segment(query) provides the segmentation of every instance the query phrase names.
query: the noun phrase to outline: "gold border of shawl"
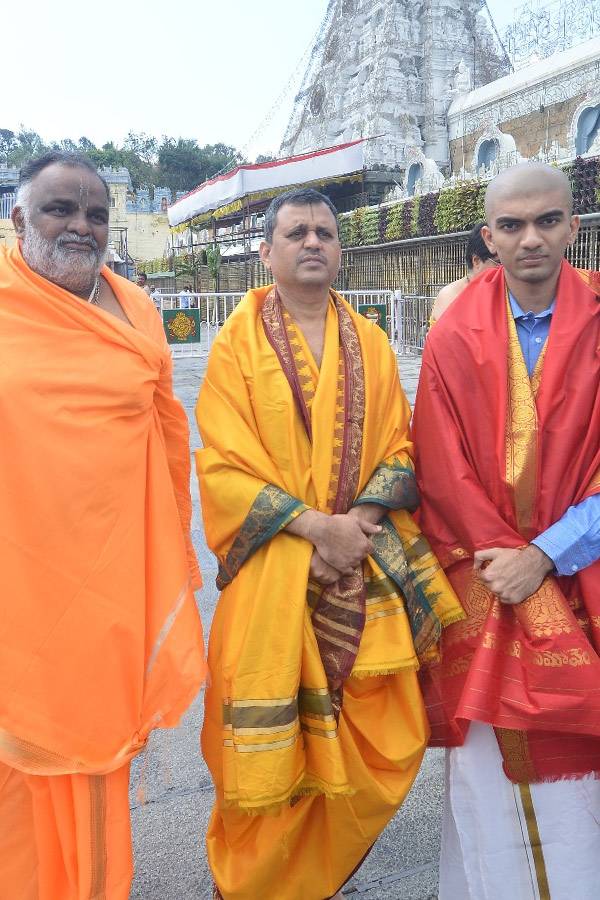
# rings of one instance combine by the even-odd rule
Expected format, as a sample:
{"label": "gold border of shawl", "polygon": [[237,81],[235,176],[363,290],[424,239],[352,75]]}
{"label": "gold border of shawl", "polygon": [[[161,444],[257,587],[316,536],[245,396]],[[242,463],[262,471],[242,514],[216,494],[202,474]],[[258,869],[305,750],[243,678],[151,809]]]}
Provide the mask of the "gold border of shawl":
{"label": "gold border of shawl", "polygon": [[531,378],[528,374],[509,300],[507,287],[506,294],[508,333],[508,361],[506,427],[506,482],[509,487],[517,518],[517,528],[526,540],[530,540],[535,536],[532,531],[537,493],[538,449],[538,421],[536,399],[539,389],[547,342],[545,343]]}

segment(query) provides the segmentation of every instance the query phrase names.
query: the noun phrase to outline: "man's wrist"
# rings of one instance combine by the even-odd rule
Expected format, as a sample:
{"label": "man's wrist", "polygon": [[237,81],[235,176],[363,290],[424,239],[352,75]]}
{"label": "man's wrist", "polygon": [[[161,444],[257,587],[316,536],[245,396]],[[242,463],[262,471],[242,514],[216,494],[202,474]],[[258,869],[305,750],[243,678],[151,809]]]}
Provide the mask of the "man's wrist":
{"label": "man's wrist", "polygon": [[381,504],[371,501],[355,505],[348,510],[348,514],[362,519],[374,524],[379,524],[380,520],[390,511],[386,507]]}
{"label": "man's wrist", "polygon": [[535,569],[543,577],[552,572],[555,568],[554,561],[539,547],[536,544],[532,543],[522,552],[527,554],[528,560]]}
{"label": "man's wrist", "polygon": [[326,514],[314,509],[305,509],[287,525],[285,530],[295,535],[305,539],[316,545],[322,532],[323,518]]}

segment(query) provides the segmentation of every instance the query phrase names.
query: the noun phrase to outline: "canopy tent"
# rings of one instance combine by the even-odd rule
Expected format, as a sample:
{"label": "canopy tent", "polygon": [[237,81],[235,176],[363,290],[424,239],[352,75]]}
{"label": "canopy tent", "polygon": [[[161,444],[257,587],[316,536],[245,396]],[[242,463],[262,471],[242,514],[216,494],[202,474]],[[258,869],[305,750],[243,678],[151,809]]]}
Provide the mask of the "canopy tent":
{"label": "canopy tent", "polygon": [[242,199],[289,187],[350,175],[363,169],[363,138],[353,142],[307,154],[255,165],[241,165],[225,175],[210,180],[178,200],[167,209],[170,227],[182,225],[197,217],[234,204],[242,208]]}

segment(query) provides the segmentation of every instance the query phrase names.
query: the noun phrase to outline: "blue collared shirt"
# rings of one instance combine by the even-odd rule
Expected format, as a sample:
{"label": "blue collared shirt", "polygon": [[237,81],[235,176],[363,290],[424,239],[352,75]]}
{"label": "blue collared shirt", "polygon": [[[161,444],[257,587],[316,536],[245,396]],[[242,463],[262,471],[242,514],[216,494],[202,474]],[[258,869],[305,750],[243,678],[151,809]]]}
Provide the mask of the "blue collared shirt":
{"label": "blue collared shirt", "polygon": [[[596,494],[569,508],[558,522],[554,524],[531,542],[536,545],[553,560],[557,574],[572,575],[600,558],[600,494]],[[552,316],[555,306],[555,300],[549,308],[536,315],[532,311],[524,313],[513,296],[509,292],[509,299],[515,322],[518,336],[529,376],[531,377],[550,330]]]}

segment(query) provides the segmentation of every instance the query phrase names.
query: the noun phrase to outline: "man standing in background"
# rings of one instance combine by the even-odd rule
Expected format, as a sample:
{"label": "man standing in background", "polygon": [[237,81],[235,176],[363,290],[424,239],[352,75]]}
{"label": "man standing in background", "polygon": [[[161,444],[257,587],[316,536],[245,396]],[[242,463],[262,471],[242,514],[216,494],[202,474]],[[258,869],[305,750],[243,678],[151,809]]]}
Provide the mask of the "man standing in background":
{"label": "man standing in background", "polygon": [[430,325],[434,324],[462,292],[471,281],[487,268],[498,265],[499,263],[496,255],[491,253],[486,244],[482,235],[482,228],[486,226],[483,221],[474,226],[469,235],[465,251],[466,262],[468,271],[465,276],[443,287],[439,292],[436,298],[432,309]]}
{"label": "man standing in background", "polygon": [[150,297],[152,292],[150,288],[147,283],[147,277],[146,273],[142,272],[137,275],[136,283],[138,287],[139,287]]}

